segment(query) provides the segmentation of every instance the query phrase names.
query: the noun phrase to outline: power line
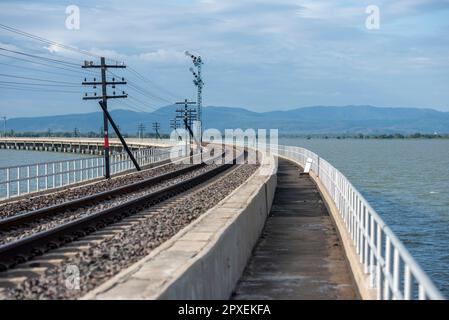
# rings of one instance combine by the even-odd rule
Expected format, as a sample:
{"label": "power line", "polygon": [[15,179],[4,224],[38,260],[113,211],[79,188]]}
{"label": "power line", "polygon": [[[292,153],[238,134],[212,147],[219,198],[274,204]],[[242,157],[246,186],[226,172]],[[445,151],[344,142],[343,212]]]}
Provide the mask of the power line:
{"label": "power line", "polygon": [[[148,110],[145,110],[141,108],[134,106],[129,103],[125,101],[121,102],[133,110],[137,112],[149,113],[148,112]],[[130,96],[127,97],[130,98]]]}
{"label": "power line", "polygon": [[0,77],[7,77],[19,79],[29,80],[36,81],[53,83],[64,84],[78,85],[78,84],[70,82],[64,81],[60,81],[44,79],[28,77],[19,76],[15,75],[3,74],[0,73]]}
{"label": "power line", "polygon": [[69,93],[74,93],[79,94],[79,92],[77,91],[64,90],[46,89],[45,88],[41,89],[25,87],[23,87],[16,85],[4,84],[0,84],[0,88],[8,90],[8,89],[13,90],[29,92],[40,92]]}
{"label": "power line", "polygon": [[81,74],[86,75],[86,72],[92,73],[92,71],[88,70],[83,71],[79,69],[79,65],[76,69],[67,69],[70,68],[75,68],[71,66],[66,66],[67,68],[60,66],[52,65],[40,62],[34,61],[28,59],[18,58],[20,57],[11,56],[3,54],[0,53],[0,57],[1,56],[14,59],[17,60],[32,63],[38,65],[47,66],[53,68],[64,70],[72,72],[80,73]]}
{"label": "power line", "polygon": [[146,108],[152,109],[152,111],[155,111],[160,110],[158,108],[150,105],[146,103],[141,100],[136,98],[133,96],[129,95],[128,97],[132,100],[138,103],[142,106]]}
{"label": "power line", "polygon": [[163,91],[169,95],[177,100],[179,100],[179,96],[164,88],[156,84],[155,82],[144,76],[133,68],[131,67],[128,68],[128,69],[141,79],[152,84],[160,90]]}
{"label": "power line", "polygon": [[[153,93],[144,88],[141,87],[134,82],[135,81],[128,80],[128,83],[129,87],[133,88],[135,91],[148,98],[156,99],[170,104],[173,102],[169,100],[168,100]],[[112,74],[112,75],[117,76],[117,75],[110,71],[108,72]]]}
{"label": "power line", "polygon": [[[67,77],[68,76],[73,76],[71,75],[65,74],[51,71],[47,70],[40,69],[36,68],[32,68],[19,65],[9,64],[0,62],[0,65],[3,65],[9,67],[21,69],[26,70],[30,70],[32,71],[45,73],[50,74]],[[68,70],[68,69],[66,70],[71,71],[73,70]]]}
{"label": "power line", "polygon": [[[41,60],[39,61],[35,61],[14,56],[2,54],[0,53],[1,56],[42,66],[73,72],[80,73],[87,76],[84,71],[95,73],[92,71],[83,69],[83,73],[79,68],[79,65],[66,60],[44,57],[20,51],[0,47],[0,51],[3,51],[14,54],[24,56],[28,58]],[[15,33],[26,37],[35,40],[61,48],[94,57],[100,57],[99,55],[67,45],[50,40],[0,23],[0,29]],[[137,93],[147,98],[159,100],[171,104],[173,102],[146,89],[131,81],[129,84],[130,88]],[[133,68],[128,67],[131,72],[143,81],[150,83],[161,91],[168,95],[178,99],[177,95],[158,85],[143,75]],[[61,87],[76,87],[79,85],[68,85],[68,82],[55,81],[44,79],[13,76],[22,79],[52,83],[59,82],[54,86]],[[10,82],[5,81],[1,82],[6,85],[37,86],[44,87],[49,85],[44,84],[21,82]],[[134,97],[129,97],[147,109],[148,108],[158,111],[159,109],[149,105]],[[108,60],[115,61],[117,64],[122,63],[117,60],[108,58]],[[133,108],[139,110],[138,106]],[[42,72],[47,72],[49,71],[42,70]],[[12,75],[3,75],[7,77]],[[65,85],[60,83],[66,83]]]}
{"label": "power line", "polygon": [[[56,42],[27,32],[2,24],[0,24],[0,28],[5,30],[11,32],[30,38],[34,40],[42,42],[51,45],[67,50],[75,52],[94,57],[100,58],[102,57],[98,55],[91,52],[76,48],[76,47],[71,46]],[[108,59],[114,61],[118,63],[118,61],[112,59]]]}
{"label": "power line", "polygon": [[[127,98],[127,94],[123,90],[123,94],[116,95],[115,90],[116,85],[125,85],[128,83],[124,81],[115,81],[115,79],[111,82],[107,81],[107,68],[118,68],[123,69],[127,67],[124,65],[108,65],[105,58],[101,56],[100,64],[95,64],[91,61],[86,61],[82,67],[84,69],[101,69],[101,81],[97,82],[95,78],[93,82],[84,81],[82,85],[93,85],[95,87],[100,84],[102,88],[102,92],[101,96],[94,95],[89,97],[86,93],[82,100],[95,100],[100,99],[99,103],[103,111],[103,120],[104,124],[103,128],[104,132],[104,144],[103,148],[104,154],[105,176],[106,180],[110,178],[110,165],[109,148],[108,123],[110,122],[120,139],[125,149],[135,165],[137,170],[141,170],[129,149],[125,141],[122,137],[107,109],[107,103],[109,99],[120,99]],[[114,90],[112,95],[108,95],[107,89],[110,84]]]}
{"label": "power line", "polygon": [[43,60],[46,61],[65,65],[74,66],[78,67],[79,65],[75,63],[70,62],[58,59],[43,57],[19,51],[7,49],[2,47],[0,47],[0,50],[8,52],[25,56]]}
{"label": "power line", "polygon": [[0,83],[7,84],[16,84],[20,85],[37,86],[45,86],[68,87],[80,87],[80,85],[75,85],[59,84],[61,85],[55,84],[44,84],[36,83],[20,82],[4,81],[0,81]]}
{"label": "power line", "polygon": [[136,91],[142,95],[151,98],[149,99],[154,99],[159,100],[163,102],[171,104],[172,102],[166,99],[160,97],[149,92],[144,89],[141,88],[132,82],[130,81],[128,81],[128,83],[129,87],[134,89]]}
{"label": "power line", "polygon": [[[0,28],[4,30],[18,34],[29,38],[35,40],[58,47],[63,49],[72,51],[86,55],[94,57],[101,58],[102,57],[94,53],[71,46],[60,43],[23,31],[16,28],[12,27],[2,24],[0,24]],[[179,99],[179,96],[164,88],[158,85],[151,80],[144,76],[133,68],[128,66],[129,70],[141,79],[147,82],[151,83],[160,90],[173,97],[177,100]],[[45,60],[50,61],[55,63],[59,63],[66,64],[66,66],[77,66],[77,64],[66,61],[41,57],[28,54],[13,50],[9,50],[3,47],[3,50],[11,52]],[[160,97],[145,90],[140,88],[141,91],[145,91],[151,96],[164,102],[173,103],[166,99]],[[122,63],[117,60],[109,58],[107,59],[113,61],[118,64]]]}

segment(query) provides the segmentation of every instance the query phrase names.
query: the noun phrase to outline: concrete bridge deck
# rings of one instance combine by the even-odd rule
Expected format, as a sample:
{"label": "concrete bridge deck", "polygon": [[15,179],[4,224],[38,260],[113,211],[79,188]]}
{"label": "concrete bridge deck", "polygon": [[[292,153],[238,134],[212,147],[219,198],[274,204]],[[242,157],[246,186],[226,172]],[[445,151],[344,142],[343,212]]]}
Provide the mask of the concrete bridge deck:
{"label": "concrete bridge deck", "polygon": [[357,289],[353,283],[351,270],[346,261],[343,248],[331,218],[320,194],[315,184],[308,175],[299,175],[299,167],[285,159],[279,158],[278,177],[278,183],[272,208],[261,237],[254,250],[251,258],[236,288],[232,298],[237,300],[260,299],[357,299]]}
{"label": "concrete bridge deck", "polygon": [[[49,137],[0,137],[0,149],[34,150],[41,151],[47,151],[68,152],[94,154],[102,154],[104,141],[103,138],[87,138],[83,137],[79,138]],[[141,139],[131,138],[125,138],[130,149],[135,150],[146,148],[166,148],[171,146],[174,143],[168,139],[153,139],[145,138]],[[123,147],[119,139],[115,138],[109,138],[109,144],[111,152],[124,152]]]}

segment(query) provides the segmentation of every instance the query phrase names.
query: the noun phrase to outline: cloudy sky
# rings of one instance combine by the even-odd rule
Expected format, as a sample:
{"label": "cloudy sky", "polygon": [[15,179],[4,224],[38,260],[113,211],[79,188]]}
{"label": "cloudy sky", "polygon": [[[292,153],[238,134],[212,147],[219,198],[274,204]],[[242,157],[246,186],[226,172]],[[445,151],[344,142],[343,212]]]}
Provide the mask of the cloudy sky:
{"label": "cloudy sky", "polygon": [[[184,53],[187,49],[204,57],[205,105],[242,107],[257,111],[282,110],[305,106],[326,105],[371,105],[393,107],[429,107],[449,112],[449,0],[171,0],[89,1],[13,1],[1,0],[0,5],[0,23],[36,35],[124,62],[152,81],[144,81],[130,70],[118,70],[113,73],[124,76],[140,89],[126,88],[132,98],[127,100],[126,105],[118,101],[111,102],[111,108],[130,108],[148,110],[165,105],[179,98],[195,99],[195,90],[189,70],[191,63]],[[85,71],[48,61],[45,65],[29,62],[37,59],[0,50],[0,109],[0,114],[9,117],[72,113],[98,111],[96,102],[83,102],[80,97],[84,91],[79,84],[83,79]],[[0,48],[22,52],[79,64],[86,59],[97,61],[96,57],[86,56],[52,46],[0,29]],[[80,30],[66,29],[66,8],[69,4],[80,7]],[[370,30],[365,27],[368,5],[377,5],[380,10],[380,30]],[[34,78],[59,81],[56,86],[31,85],[35,80],[16,78],[10,76]]]}

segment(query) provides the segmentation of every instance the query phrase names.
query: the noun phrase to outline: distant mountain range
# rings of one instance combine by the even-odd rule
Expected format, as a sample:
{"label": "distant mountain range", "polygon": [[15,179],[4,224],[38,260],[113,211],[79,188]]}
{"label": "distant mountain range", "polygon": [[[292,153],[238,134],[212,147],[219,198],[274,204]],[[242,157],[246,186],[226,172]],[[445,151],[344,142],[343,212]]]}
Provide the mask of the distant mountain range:
{"label": "distant mountain range", "polygon": [[[241,108],[227,107],[209,107],[203,109],[205,128],[217,128],[222,131],[227,128],[267,128],[277,128],[281,134],[340,134],[344,133],[351,134],[357,133],[370,134],[400,133],[404,134],[417,133],[449,133],[449,112],[442,112],[431,109],[403,108],[384,108],[369,106],[351,106],[339,107],[325,106],[307,107],[284,111],[275,111],[258,113]],[[75,127],[81,132],[93,131],[98,132],[102,124],[102,116],[100,112],[93,113],[9,119],[7,123],[7,129],[17,131],[72,131]],[[144,123],[148,131],[152,131],[152,123],[156,121],[161,123],[162,132],[169,132],[169,120],[175,116],[176,105],[163,107],[151,113],[142,113],[126,110],[113,110],[111,113],[123,132],[135,134],[139,123]]]}

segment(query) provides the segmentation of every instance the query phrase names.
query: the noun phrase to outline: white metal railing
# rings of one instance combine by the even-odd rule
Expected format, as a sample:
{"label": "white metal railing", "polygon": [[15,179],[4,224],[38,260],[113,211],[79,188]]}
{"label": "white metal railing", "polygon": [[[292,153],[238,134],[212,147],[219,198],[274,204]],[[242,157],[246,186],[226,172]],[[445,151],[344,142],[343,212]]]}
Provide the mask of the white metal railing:
{"label": "white metal railing", "polygon": [[[35,192],[57,188],[73,184],[98,178],[104,176],[104,157],[90,157],[84,158],[67,160],[6,167],[0,168],[0,200],[4,199],[8,199]],[[171,150],[167,149],[148,148],[132,152],[138,162],[142,166],[164,160],[169,159]],[[119,153],[110,155],[111,174],[117,174],[134,168],[132,161],[126,153]]]}
{"label": "white metal railing", "polygon": [[444,297],[410,254],[402,243],[376,212],[342,173],[325,160],[309,150],[298,147],[278,145],[271,148],[273,152],[293,160],[304,166],[309,158],[313,161],[311,170],[319,179],[332,199],[346,227],[346,231],[352,240],[360,260],[361,265],[365,274],[369,275],[369,286],[377,291],[377,299],[395,300],[426,299],[444,299]]}

